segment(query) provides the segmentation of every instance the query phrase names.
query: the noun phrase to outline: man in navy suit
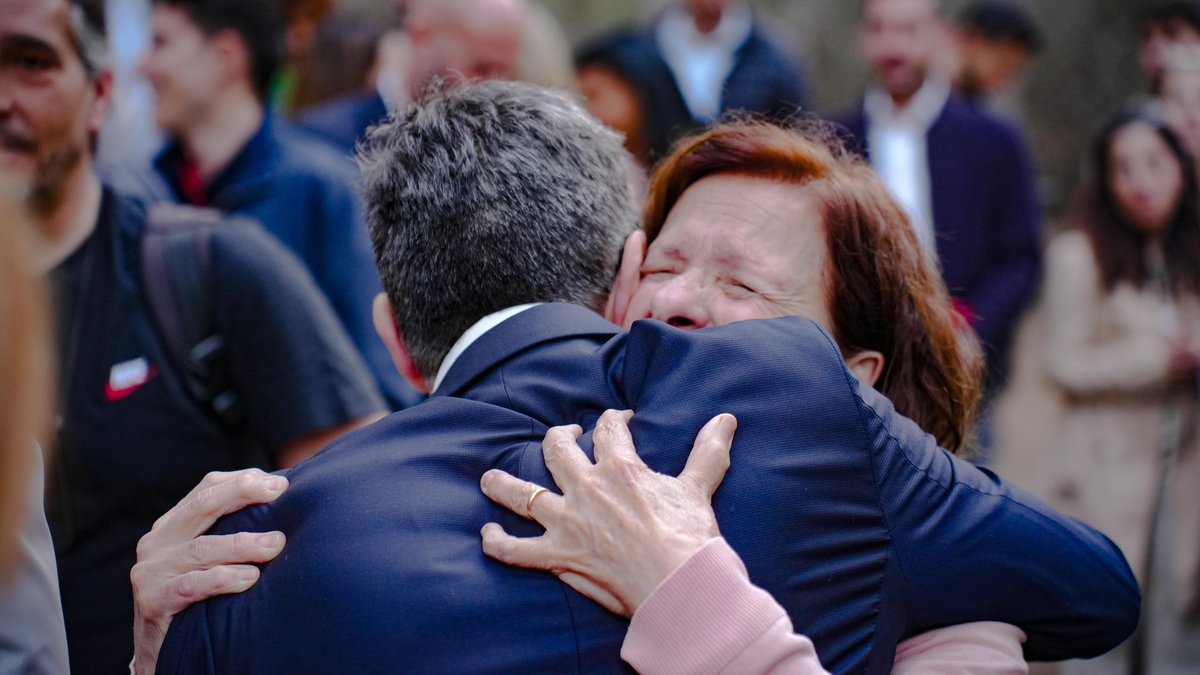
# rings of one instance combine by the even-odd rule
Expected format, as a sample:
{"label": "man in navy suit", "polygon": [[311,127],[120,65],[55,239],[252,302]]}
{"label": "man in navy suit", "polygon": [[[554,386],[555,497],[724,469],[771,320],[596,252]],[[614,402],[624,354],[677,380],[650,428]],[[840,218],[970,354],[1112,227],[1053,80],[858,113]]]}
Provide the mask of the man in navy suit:
{"label": "man in navy suit", "polygon": [[428,401],[347,438],[290,473],[291,487],[276,503],[228,517],[216,532],[283,530],[289,545],[249,592],[198,604],[175,619],[158,660],[158,673],[325,672],[618,672],[625,622],[543,573],[507,567],[482,556],[478,528],[492,520],[517,536],[537,534],[535,525],[493,505],[479,492],[479,477],[493,467],[547,486],[553,485],[541,457],[540,442],[549,427],[573,422],[590,428],[607,408],[635,410],[632,428],[651,468],[675,474],[688,457],[692,434],[718,409],[740,420],[735,462],[714,504],[719,523],[756,583],[770,591],[814,641],[826,666],[836,671],[888,673],[899,639],[937,626],[988,619],[1013,623],[1026,631],[1028,657],[1061,658],[1104,652],[1123,640],[1137,623],[1138,589],[1120,553],[1106,538],[935,447],[932,439],[850,375],[833,340],[805,318],[747,322],[689,334],[656,322],[638,322],[627,335],[600,318],[623,238],[636,225],[620,141],[562,95],[519,84],[488,83],[432,96],[371,134],[363,171],[371,228],[387,296],[376,301],[375,320],[401,372],[433,393]]}
{"label": "man in navy suit", "polygon": [[989,371],[993,384],[1002,373],[1016,323],[1036,291],[1041,270],[1040,213],[1033,167],[1020,133],[1015,128],[950,95],[950,82],[930,73],[942,28],[940,0],[868,0],[865,5],[861,38],[864,54],[874,73],[876,85],[868,90],[862,108],[843,121],[856,144],[903,204],[927,249],[940,259],[944,279],[960,311],[988,349]]}

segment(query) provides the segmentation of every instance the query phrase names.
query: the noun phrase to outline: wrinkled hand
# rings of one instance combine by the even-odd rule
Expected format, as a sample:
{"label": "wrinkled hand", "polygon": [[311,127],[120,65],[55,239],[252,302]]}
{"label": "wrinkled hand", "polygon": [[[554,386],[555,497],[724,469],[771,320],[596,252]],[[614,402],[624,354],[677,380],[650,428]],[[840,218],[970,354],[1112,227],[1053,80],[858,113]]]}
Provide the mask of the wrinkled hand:
{"label": "wrinkled hand", "polygon": [[616,614],[630,617],[648,595],[673,571],[710,540],[720,535],[710,500],[726,474],[736,420],[728,414],[711,419],[699,433],[684,470],[677,479],[650,470],[639,458],[627,425],[633,413],[608,411],[599,420],[594,435],[596,464],[592,464],[575,441],[584,433],[579,426],[555,427],[548,432],[542,445],[546,465],[563,492],[561,496],[498,470],[488,471],[481,480],[482,490],[491,500],[546,527],[544,536],[523,539],[510,536],[497,524],[489,523],[482,529],[483,549],[487,555],[508,564],[551,571],[563,581]]}
{"label": "wrinkled hand", "polygon": [[217,595],[242,592],[251,587],[259,578],[259,569],[251,563],[269,562],[282,551],[286,539],[281,532],[201,536],[221,517],[250,505],[272,502],[288,487],[287,479],[252,469],[229,473],[211,472],[180,502],[155,522],[150,532],[142,537],[137,548],[137,562],[131,571],[135,610],[135,647],[134,670],[139,675],[149,675],[154,672],[159,651],[173,617],[195,603]]}

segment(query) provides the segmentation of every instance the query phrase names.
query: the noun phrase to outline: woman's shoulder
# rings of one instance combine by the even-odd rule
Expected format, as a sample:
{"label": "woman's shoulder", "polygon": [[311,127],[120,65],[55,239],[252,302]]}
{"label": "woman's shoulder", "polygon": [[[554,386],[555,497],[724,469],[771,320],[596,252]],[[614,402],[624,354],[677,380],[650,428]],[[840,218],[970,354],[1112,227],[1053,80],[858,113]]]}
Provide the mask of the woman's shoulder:
{"label": "woman's shoulder", "polygon": [[1096,281],[1099,274],[1095,251],[1090,239],[1086,233],[1075,228],[1061,233],[1052,238],[1046,249],[1046,266],[1048,278],[1068,278],[1080,281],[1085,279]]}
{"label": "woman's shoulder", "polygon": [[1086,264],[1091,267],[1095,266],[1095,256],[1091,241],[1086,233],[1077,229],[1070,229],[1053,237],[1047,246],[1047,257],[1058,262],[1063,262],[1081,264]]}

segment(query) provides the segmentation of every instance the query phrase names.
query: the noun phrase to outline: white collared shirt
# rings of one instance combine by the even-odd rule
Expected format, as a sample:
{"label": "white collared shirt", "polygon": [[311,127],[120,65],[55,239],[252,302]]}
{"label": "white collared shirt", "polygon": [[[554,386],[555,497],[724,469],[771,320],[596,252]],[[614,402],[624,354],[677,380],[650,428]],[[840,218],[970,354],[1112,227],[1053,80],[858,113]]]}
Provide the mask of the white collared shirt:
{"label": "white collared shirt", "polygon": [[464,352],[478,339],[507,320],[542,303],[533,303],[510,307],[493,313],[482,318],[469,328],[455,343],[445,357],[436,375],[431,392],[436,392],[453,365]]}
{"label": "white collared shirt", "polygon": [[945,79],[929,77],[904,108],[897,108],[890,95],[878,89],[869,90],[864,100],[864,108],[868,122],[868,141],[871,163],[883,181],[890,189],[912,221],[919,239],[929,253],[936,254],[936,246],[928,156],[927,134],[944,109],[950,95],[950,84]]}
{"label": "white collared shirt", "polygon": [[724,86],[735,65],[734,58],[737,51],[750,38],[753,27],[753,14],[750,8],[742,3],[725,10],[717,27],[709,35],[699,32],[691,15],[676,5],[666,9],[656,29],[656,39],[665,61],[672,73],[690,113],[696,121],[703,123],[713,122],[720,117]]}

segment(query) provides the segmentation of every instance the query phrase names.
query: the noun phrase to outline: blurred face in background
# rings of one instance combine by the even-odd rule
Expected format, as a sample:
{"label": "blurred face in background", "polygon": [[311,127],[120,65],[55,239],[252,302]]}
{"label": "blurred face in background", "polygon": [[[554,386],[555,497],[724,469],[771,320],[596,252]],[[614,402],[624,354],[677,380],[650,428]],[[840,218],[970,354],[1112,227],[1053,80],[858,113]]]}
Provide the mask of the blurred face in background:
{"label": "blurred face in background", "polygon": [[141,61],[140,70],[150,83],[156,95],[156,116],[159,126],[170,135],[179,135],[198,119],[205,117],[216,101],[214,94],[222,85],[229,74],[217,42],[204,34],[181,8],[159,5],[154,8],[151,46]]}
{"label": "blurred face in background", "polygon": [[671,210],[660,232],[651,244],[641,270],[641,282],[631,299],[625,323],[651,318],[688,330],[728,324],[736,321],[793,316],[808,317],[828,331],[832,326],[825,284],[828,250],[824,226],[818,207],[803,186],[732,174],[720,174],[702,179],[687,189]]}
{"label": "blurred face in background", "polygon": [[635,88],[612,68],[597,63],[585,66],[578,73],[579,82],[589,113],[606,126],[624,136],[626,149],[638,157],[640,161],[645,161],[642,134],[643,104]]}
{"label": "blurred face in background", "polygon": [[704,33],[709,33],[718,26],[724,13],[730,6],[734,5],[737,0],[682,0],[682,5],[687,12],[691,14],[698,30]]}
{"label": "blurred face in background", "polygon": [[1146,236],[1163,235],[1176,213],[1184,190],[1184,171],[1176,156],[1156,129],[1146,122],[1134,122],[1115,133],[1109,148],[1110,166],[1107,184],[1118,210],[1130,224]]}
{"label": "blurred face in background", "polygon": [[937,51],[945,45],[945,30],[936,0],[867,0],[860,35],[861,48],[879,86],[899,102],[904,102],[919,90],[926,78]]}
{"label": "blurred face in background", "polygon": [[414,99],[419,98],[431,81],[437,77],[452,81],[458,80],[469,81],[500,79],[511,79],[519,55],[523,25],[521,8],[517,0],[417,0],[409,3],[405,26],[409,41],[409,93]]}
{"label": "blurred face in background", "polygon": [[1180,137],[1188,151],[1195,157],[1200,158],[1200,60],[1194,66],[1186,69],[1168,70],[1164,76],[1161,87],[1161,100],[1162,110],[1168,124]]}
{"label": "blurred face in background", "polygon": [[1015,42],[1003,40],[988,40],[976,32],[971,31],[960,35],[959,45],[962,62],[962,78],[970,84],[971,88],[984,94],[993,94],[1011,89],[1024,73],[1031,60],[1032,56],[1027,48]]}
{"label": "blurred face in background", "polygon": [[1150,23],[1142,26],[1139,32],[1139,62],[1147,77],[1156,88],[1163,76],[1169,55],[1173,48],[1181,46],[1200,46],[1200,32],[1184,19],[1173,19],[1169,21]]}
{"label": "blurred face in background", "polygon": [[69,178],[90,160],[89,143],[102,127],[107,111],[110,79],[107,74],[90,76],[72,42],[71,9],[66,0],[0,0],[0,172],[36,214],[45,215],[61,201]]}

